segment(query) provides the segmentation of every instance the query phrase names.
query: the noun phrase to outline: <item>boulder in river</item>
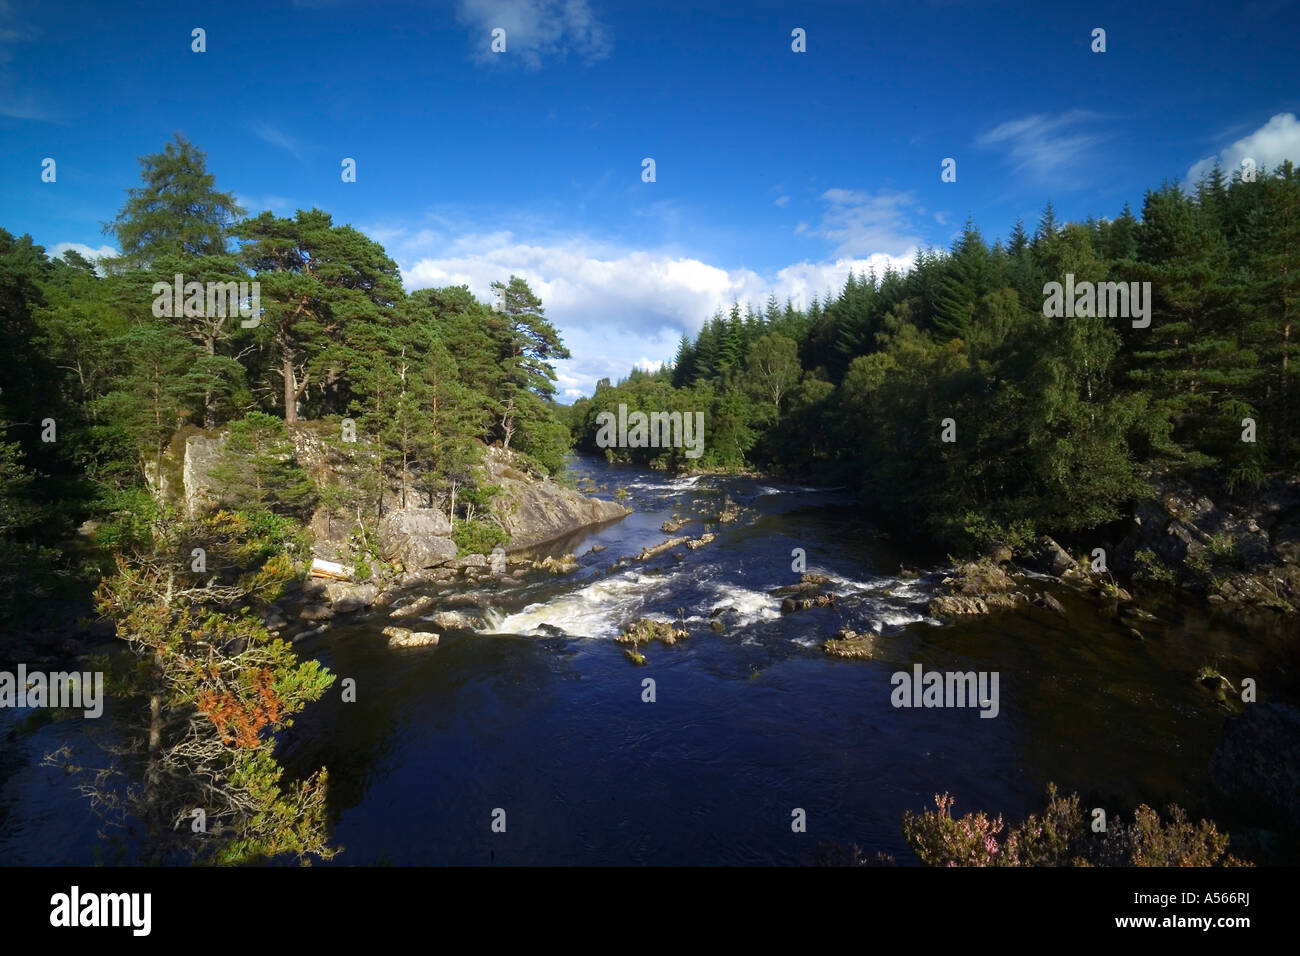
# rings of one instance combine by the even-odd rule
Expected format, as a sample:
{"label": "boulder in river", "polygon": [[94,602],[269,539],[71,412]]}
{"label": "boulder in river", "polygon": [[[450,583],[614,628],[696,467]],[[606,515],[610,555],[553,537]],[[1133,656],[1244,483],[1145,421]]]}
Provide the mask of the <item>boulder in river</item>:
{"label": "boulder in river", "polygon": [[684,629],[674,627],[672,622],[643,618],[632,623],[615,638],[616,642],[635,645],[656,640],[669,646],[688,636],[688,632]]}
{"label": "boulder in river", "polygon": [[783,615],[809,609],[833,606],[836,600],[834,593],[825,593],[810,597],[787,597],[783,599],[780,610]]}
{"label": "boulder in river", "polygon": [[773,596],[797,595],[822,592],[831,583],[830,578],[825,575],[814,572],[807,572],[802,575],[798,584],[782,586],[768,592]]}
{"label": "boulder in river", "polygon": [[852,659],[871,659],[875,649],[875,635],[870,632],[858,633],[846,628],[839,631],[822,645],[825,653],[835,656]]}
{"label": "boulder in river", "polygon": [[383,629],[382,633],[389,638],[388,645],[392,647],[405,647],[436,646],[439,641],[439,635],[432,632],[421,632],[402,627],[390,626]]}

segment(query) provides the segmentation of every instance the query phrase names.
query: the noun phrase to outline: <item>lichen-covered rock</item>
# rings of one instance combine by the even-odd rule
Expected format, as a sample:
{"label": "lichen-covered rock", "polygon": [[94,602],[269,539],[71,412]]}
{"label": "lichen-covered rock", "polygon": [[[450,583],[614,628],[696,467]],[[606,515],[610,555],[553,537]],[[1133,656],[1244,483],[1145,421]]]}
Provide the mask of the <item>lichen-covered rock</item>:
{"label": "lichen-covered rock", "polygon": [[672,622],[643,618],[632,623],[614,639],[618,642],[635,645],[655,640],[667,645],[671,645],[688,636],[686,629],[675,628]]}
{"label": "lichen-covered rock", "polygon": [[537,570],[544,570],[554,574],[566,574],[575,571],[578,567],[577,557],[571,553],[557,558],[553,556],[548,556],[540,561],[534,562],[533,568]]}
{"label": "lichen-covered rock", "polygon": [[327,596],[336,613],[347,613],[363,609],[374,604],[379,595],[379,588],[374,584],[367,583],[359,584],[352,584],[344,582],[330,581],[326,587]]}
{"label": "lichen-covered rock", "polygon": [[548,477],[542,478],[525,471],[520,460],[509,451],[493,446],[484,451],[484,465],[488,484],[499,486],[503,491],[493,500],[493,510],[510,536],[507,551],[516,551],[546,543],[589,525],[612,520],[630,513],[631,509],[615,502],[586,497],[577,491],[563,486]]}
{"label": "lichen-covered rock", "polygon": [[473,630],[483,626],[482,620],[476,617],[470,616],[458,611],[440,611],[429,618],[430,623],[444,631],[459,630]]}
{"label": "lichen-covered rock", "polygon": [[678,514],[673,514],[672,518],[663,522],[660,529],[665,533],[672,534],[677,532],[689,522],[690,518],[682,519]]}
{"label": "lichen-covered rock", "polygon": [[686,542],[686,547],[691,550],[696,550],[712,542],[716,536],[712,533],[706,533],[697,539],[691,540]]}
{"label": "lichen-covered rock", "polygon": [[639,561],[643,561],[680,546],[686,543],[690,540],[688,536],[680,536],[668,540],[658,545],[645,548],[636,556],[635,560]]}
{"label": "lichen-covered rock", "polygon": [[399,561],[407,571],[441,566],[455,559],[458,551],[456,544],[450,539],[451,526],[446,516],[438,509],[412,509],[391,510],[380,519],[378,530],[379,551],[386,561]]}
{"label": "lichen-covered rock", "polygon": [[823,649],[825,653],[835,656],[852,659],[871,659],[875,649],[875,635],[869,632],[860,633],[845,629],[838,632],[823,644]]}
{"label": "lichen-covered rock", "polygon": [[436,645],[439,641],[439,635],[432,632],[421,632],[402,627],[390,626],[383,629],[382,633],[389,638],[388,643],[390,647],[415,647]]}

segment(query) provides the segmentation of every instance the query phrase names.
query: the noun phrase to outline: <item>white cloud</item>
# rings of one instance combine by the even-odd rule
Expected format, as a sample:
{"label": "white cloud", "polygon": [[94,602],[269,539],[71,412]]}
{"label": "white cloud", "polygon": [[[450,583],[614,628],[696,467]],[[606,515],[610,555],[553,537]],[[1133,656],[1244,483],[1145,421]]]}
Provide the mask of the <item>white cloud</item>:
{"label": "white cloud", "polygon": [[299,141],[285,133],[277,127],[269,123],[262,122],[252,126],[252,130],[256,136],[269,144],[283,149],[300,159],[302,158],[302,147]]}
{"label": "white cloud", "polygon": [[1282,113],[1273,116],[1266,124],[1247,136],[1233,143],[1218,154],[1201,160],[1190,168],[1187,175],[1188,182],[1195,183],[1212,169],[1217,158],[1220,162],[1226,176],[1230,177],[1241,168],[1241,161],[1248,156],[1253,159],[1259,171],[1271,170],[1287,159],[1300,164],[1300,124],[1294,114]]}
{"label": "white cloud", "polygon": [[441,237],[427,230],[414,233],[390,227],[366,230],[373,238],[383,234],[386,245],[398,260],[406,289],[465,284],[482,301],[491,301],[490,283],[516,274],[526,279],[576,358],[557,364],[558,394],[566,400],[591,393],[598,378],[623,378],[634,365],[653,369],[673,358],[683,331],[693,336],[716,310],[727,311],[734,300],[761,309],[770,293],[783,305],[788,296],[798,306],[806,306],[813,297],[838,292],[850,271],[883,273],[888,265],[901,272],[910,265],[916,248],[904,248],[897,254],[879,252],[859,257],[841,256],[827,262],[795,262],[766,277],[746,268],[729,269],[676,253],[628,248],[587,238],[524,241],[508,231]]}
{"label": "white cloud", "polygon": [[[456,18],[469,29],[474,58],[480,62],[522,63],[529,70],[539,69],[546,60],[564,60],[572,52],[589,62],[609,57],[613,47],[611,31],[591,10],[586,0],[460,0]],[[506,30],[506,51],[500,54],[491,52],[492,31],[497,28]]]}
{"label": "white cloud", "polygon": [[790,201],[791,197],[787,195],[783,195],[774,200],[774,205],[781,207],[785,207]]}
{"label": "white cloud", "polygon": [[[1098,131],[1086,131],[1082,127],[1101,118],[1087,111],[1071,110],[1057,116],[1038,114],[1003,123],[977,138],[976,143],[980,146],[1004,149],[1015,171],[1029,175],[1040,181],[1049,180],[1059,185],[1081,186],[1082,182],[1069,175],[1086,165],[1095,147],[1106,139],[1106,134]],[[1067,184],[1064,179],[1075,179]]]}
{"label": "white cloud", "polygon": [[[829,205],[817,230],[812,233],[836,244],[834,255],[839,258],[849,258],[882,251],[899,254],[919,244],[920,240],[912,223],[914,214],[920,211],[912,194],[892,192],[883,190],[876,194],[833,187],[820,196]],[[805,232],[804,223],[795,232]]]}
{"label": "white cloud", "polygon": [[67,250],[73,250],[92,262],[105,257],[115,257],[119,255],[118,250],[111,246],[105,245],[98,247],[91,247],[85,244],[69,242],[60,242],[47,251],[47,255],[51,258],[60,258]]}

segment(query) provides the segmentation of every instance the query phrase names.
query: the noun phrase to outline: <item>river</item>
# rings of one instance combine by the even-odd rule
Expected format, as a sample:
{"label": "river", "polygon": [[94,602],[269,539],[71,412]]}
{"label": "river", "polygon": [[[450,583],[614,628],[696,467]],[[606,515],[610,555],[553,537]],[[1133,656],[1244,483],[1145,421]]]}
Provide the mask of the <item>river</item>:
{"label": "river", "polygon": [[[388,649],[383,611],[297,645],[357,687],[356,702],[342,703],[338,685],[297,719],[280,751],[291,773],[329,767],[332,838],[344,848],[331,865],[498,864],[794,864],[814,862],[818,843],[855,844],[915,864],[901,833],[902,813],[931,808],[935,792],[954,793],[958,814],[983,808],[1015,819],[1042,808],[1047,781],[1127,819],[1139,801],[1160,807],[1171,801],[1225,823],[1212,795],[1207,766],[1227,712],[1195,682],[1198,668],[1209,664],[1232,679],[1274,672],[1286,663],[1278,641],[1248,640],[1242,624],[1190,606],[1168,604],[1139,641],[1084,600],[1044,579],[1066,608],[1066,617],[1036,607],[945,626],[925,615],[944,568],[903,580],[898,567],[911,561],[841,493],[747,478],[701,476],[681,479],[583,457],[572,468],[604,498],[623,487],[633,515],[550,546],[580,555],[579,570],[490,595],[482,631],[445,635],[437,648]],[[0,860],[12,864],[91,863],[100,857],[94,816],[59,771],[39,766],[41,756],[81,733],[72,720],[9,737],[0,759]],[[977,708],[894,708],[890,675],[920,663],[926,670],[998,672],[999,713],[986,720]],[[639,550],[666,540],[659,525],[674,513],[695,519],[679,533],[698,537],[727,497],[746,510],[739,522],[712,526],[718,538],[707,546],[631,563]],[[791,553],[805,550],[808,569],[832,577],[836,606],[782,616],[771,589],[798,581]],[[636,667],[613,640],[621,626],[643,615],[683,620],[691,636],[672,646],[642,645],[648,664]],[[829,658],[819,644],[844,626],[880,633],[876,660]],[[710,612],[719,606],[736,609],[724,634],[709,629]],[[791,828],[796,808],[806,815],[806,833]],[[643,701],[645,678],[654,680],[654,702]],[[492,831],[496,810],[504,810],[505,832]]]}

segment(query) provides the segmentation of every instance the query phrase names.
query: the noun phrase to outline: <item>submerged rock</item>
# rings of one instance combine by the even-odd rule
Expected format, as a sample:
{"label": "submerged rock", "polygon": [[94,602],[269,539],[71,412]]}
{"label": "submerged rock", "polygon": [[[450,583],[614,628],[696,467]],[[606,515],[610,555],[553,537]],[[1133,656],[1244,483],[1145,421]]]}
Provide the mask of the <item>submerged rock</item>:
{"label": "submerged rock", "polygon": [[1039,607],[1052,611],[1063,616],[1067,614],[1066,610],[1059,600],[1050,594],[1041,591],[1034,599],[1032,603]]}
{"label": "submerged rock", "polygon": [[426,595],[417,598],[409,603],[391,611],[389,618],[399,618],[416,616],[426,612],[436,604],[436,598]]}
{"label": "submerged rock", "polygon": [[660,544],[643,549],[638,554],[634,560],[643,561],[682,545],[690,540],[688,536],[682,536],[670,539]]}

